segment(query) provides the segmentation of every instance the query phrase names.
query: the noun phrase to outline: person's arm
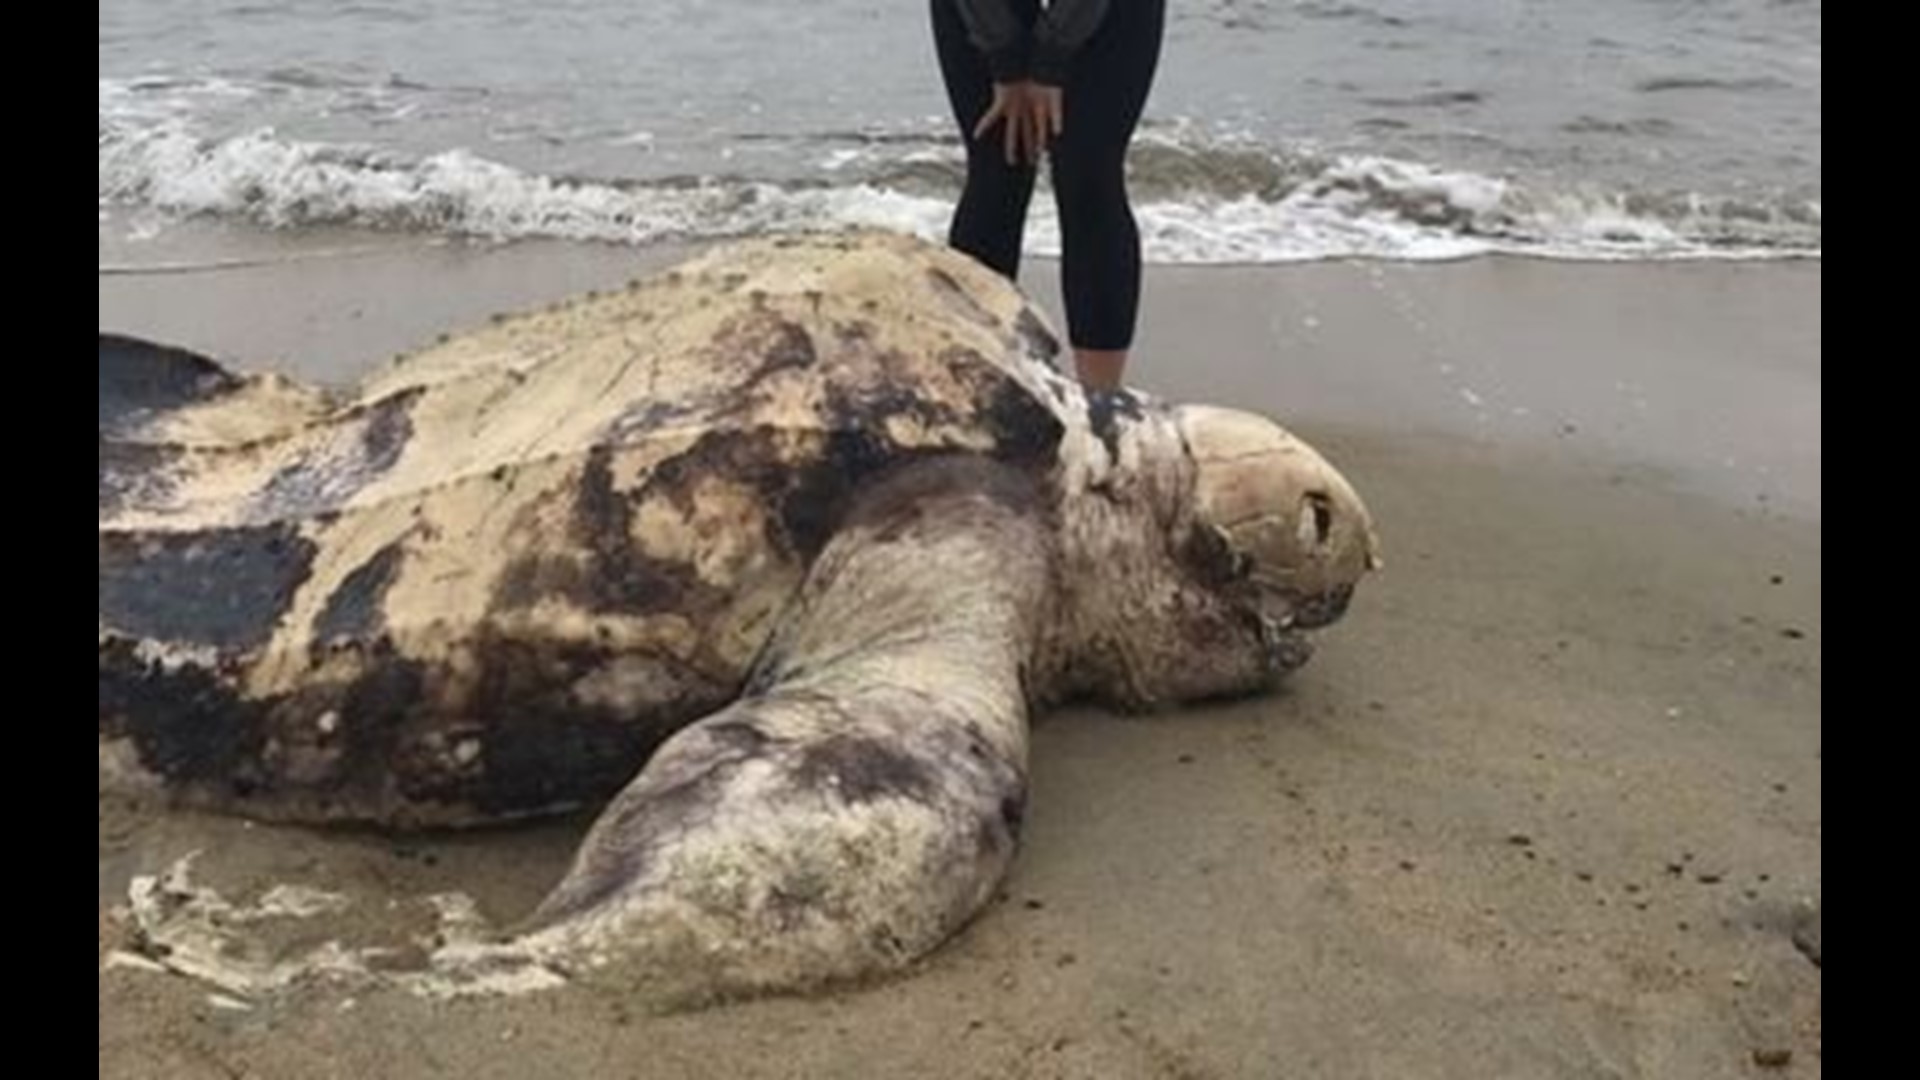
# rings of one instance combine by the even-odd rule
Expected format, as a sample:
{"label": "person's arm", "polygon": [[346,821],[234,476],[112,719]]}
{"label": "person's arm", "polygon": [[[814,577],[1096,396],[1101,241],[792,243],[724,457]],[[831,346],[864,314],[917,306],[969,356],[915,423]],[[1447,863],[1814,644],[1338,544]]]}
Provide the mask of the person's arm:
{"label": "person's arm", "polygon": [[1054,0],[1045,8],[1031,35],[1006,0],[955,0],[972,43],[984,53],[994,82],[1008,83],[1027,78],[1056,87],[1065,83],[1072,57],[1102,23],[1111,6],[1111,0]]}
{"label": "person's arm", "polygon": [[993,81],[997,83],[1011,83],[1027,79],[1032,45],[1027,27],[1015,15],[1007,0],[955,0],[958,11],[972,42],[985,56]]}
{"label": "person's arm", "polygon": [[1065,84],[1072,58],[1100,26],[1111,7],[1111,0],[1051,0],[1036,25],[1028,68],[1030,78],[1044,85],[1061,86]]}

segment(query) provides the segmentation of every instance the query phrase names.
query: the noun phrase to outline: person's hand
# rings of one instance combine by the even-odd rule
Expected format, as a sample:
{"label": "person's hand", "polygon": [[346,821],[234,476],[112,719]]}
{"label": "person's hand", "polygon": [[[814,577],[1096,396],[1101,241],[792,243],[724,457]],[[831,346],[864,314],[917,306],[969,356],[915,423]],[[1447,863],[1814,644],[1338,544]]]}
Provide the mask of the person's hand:
{"label": "person's hand", "polygon": [[1032,149],[1035,163],[1043,152],[1050,148],[1052,141],[1060,135],[1063,129],[1063,90],[1059,87],[1037,83],[1029,83],[1027,102],[1031,131],[1029,145]]}
{"label": "person's hand", "polygon": [[972,136],[977,140],[985,138],[996,126],[1000,124],[1006,163],[1011,166],[1022,160],[1024,147],[1026,107],[1025,103],[1027,83],[1023,81],[1006,83],[994,82],[990,106],[977,123]]}
{"label": "person's hand", "polygon": [[1063,131],[1063,95],[1060,88],[1024,81],[994,84],[992,103],[973,130],[974,139],[984,138],[997,124],[1001,126],[1004,154],[1009,165],[1025,162],[1037,163],[1049,143]]}

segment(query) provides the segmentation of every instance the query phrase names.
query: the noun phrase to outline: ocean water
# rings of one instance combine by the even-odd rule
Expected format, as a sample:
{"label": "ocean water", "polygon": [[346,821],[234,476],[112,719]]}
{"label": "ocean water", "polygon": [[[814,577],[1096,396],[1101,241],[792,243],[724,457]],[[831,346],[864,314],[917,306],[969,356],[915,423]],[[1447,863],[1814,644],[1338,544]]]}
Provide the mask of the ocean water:
{"label": "ocean water", "polygon": [[[140,243],[194,217],[291,230],[347,226],[481,238],[558,237],[641,244],[856,222],[942,234],[961,176],[961,146],[937,76],[924,0],[100,0],[98,201],[103,235]],[[1129,172],[1149,259],[1161,262],[1269,262],[1341,257],[1433,259],[1506,251],[1572,259],[1817,257],[1821,246],[1821,3],[1812,0],[1171,0],[1165,54]],[[1040,196],[1031,225],[1033,251],[1058,250],[1049,197]]]}

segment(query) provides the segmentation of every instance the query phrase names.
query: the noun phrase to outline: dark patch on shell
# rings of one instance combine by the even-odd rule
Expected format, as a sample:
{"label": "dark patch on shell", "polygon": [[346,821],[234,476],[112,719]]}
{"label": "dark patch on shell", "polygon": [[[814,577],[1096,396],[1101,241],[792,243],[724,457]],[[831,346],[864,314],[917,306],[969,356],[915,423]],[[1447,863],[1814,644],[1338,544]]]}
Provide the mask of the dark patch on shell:
{"label": "dark patch on shell", "polygon": [[588,455],[576,506],[575,537],[592,552],[592,565],[587,576],[588,594],[580,597],[592,610],[637,612],[669,609],[678,606],[686,589],[697,582],[688,566],[650,558],[640,551],[632,530],[633,496],[615,488],[612,470],[613,451],[606,447],[595,447]]}
{"label": "dark patch on shell", "polygon": [[837,527],[851,494],[895,469],[930,458],[952,455],[956,449],[937,445],[901,447],[885,434],[888,422],[895,417],[911,417],[927,430],[984,428],[993,440],[992,458],[1011,464],[1040,465],[1052,462],[1065,428],[1055,414],[1018,383],[1006,377],[972,349],[954,349],[946,357],[967,395],[958,403],[933,398],[903,380],[884,380],[855,394],[837,386],[830,387],[826,403],[827,445],[817,461],[802,469],[780,503],[780,516],[797,552],[809,560],[818,554]]}
{"label": "dark patch on shell", "polygon": [[[612,466],[615,448],[601,444],[589,452],[575,501],[572,529],[573,538],[586,553],[585,560],[572,553],[524,555],[505,569],[495,596],[495,606],[504,609],[526,609],[551,596],[567,597],[588,611],[606,614],[640,614],[659,611],[678,611],[693,615],[711,602],[711,587],[700,581],[690,565],[647,555],[632,531],[633,508],[661,479],[658,469],[647,488],[638,493],[615,489]],[[711,432],[680,457],[694,452],[712,437]]]}
{"label": "dark patch on shell", "polygon": [[367,640],[378,634],[384,624],[382,607],[387,591],[395,579],[405,551],[399,542],[387,544],[345,577],[330,596],[313,624],[313,639],[318,646],[338,639]]}
{"label": "dark patch on shell", "polygon": [[403,823],[410,814],[391,803],[392,752],[412,710],[423,704],[424,675],[420,666],[385,649],[374,650],[359,678],[317,682],[294,693],[252,700],[241,693],[236,672],[189,663],[143,659],[133,641],[116,637],[103,641],[100,650],[100,736],[131,738],[142,766],[167,780],[168,787],[190,802],[205,802],[268,819],[341,820],[373,818]]}
{"label": "dark patch on shell", "polygon": [[1031,307],[1024,307],[1015,321],[1014,328],[1021,341],[1028,356],[1053,370],[1059,370],[1057,361],[1062,349],[1061,344]]}
{"label": "dark patch on shell", "polygon": [[819,458],[794,474],[792,486],[778,496],[778,516],[794,550],[809,561],[816,557],[836,530],[847,499],[861,484],[915,452],[894,447],[884,436],[857,426],[833,429]]}
{"label": "dark patch on shell", "polygon": [[1122,420],[1135,421],[1142,419],[1143,413],[1139,400],[1126,389],[1089,391],[1086,396],[1088,417],[1091,429],[1107,449],[1111,460],[1118,463],[1120,454],[1120,428]]}
{"label": "dark patch on shell", "polygon": [[371,416],[363,432],[362,448],[368,469],[376,476],[386,471],[399,457],[413,433],[411,409],[423,390],[412,388],[384,399],[369,407]]}
{"label": "dark patch on shell", "polygon": [[190,785],[229,784],[246,773],[245,764],[258,759],[263,733],[261,704],[242,699],[220,672],[192,664],[164,664],[158,660],[141,658],[137,641],[114,634],[99,644],[99,733],[102,738],[130,738],[143,767],[171,782]]}
{"label": "dark patch on shell", "polygon": [[653,751],[687,719],[721,707],[734,692],[675,664],[677,684],[637,715],[629,708],[581,700],[577,685],[621,658],[611,648],[595,645],[492,638],[477,645],[469,664],[481,674],[469,693],[471,730],[464,736],[476,740],[469,768],[461,768],[456,746],[462,735],[440,729],[432,740],[415,739],[400,749],[400,789],[409,799],[475,807],[489,817],[521,816],[608,799],[631,781]]}
{"label": "dark patch on shell", "polygon": [[[692,510],[691,492],[703,478],[724,477],[758,492],[773,511],[770,523],[778,530],[768,541],[808,561],[818,554],[837,527],[849,495],[882,471],[939,450],[935,447],[899,447],[885,436],[883,425],[891,407],[934,409],[922,417],[937,423],[939,405],[916,401],[904,390],[882,402],[857,401],[834,395],[829,397],[823,446],[810,451],[783,444],[780,431],[762,427],[744,429],[720,428],[707,432],[681,453],[660,463],[652,472],[641,494],[645,499],[664,498],[683,513]],[[686,568],[661,563],[662,568],[687,573]]]}
{"label": "dark patch on shell", "polygon": [[1008,380],[999,382],[981,405],[985,421],[995,440],[997,460],[1018,464],[1039,464],[1054,460],[1065,429],[1062,421],[1047,405],[1017,383]]}
{"label": "dark patch on shell", "polygon": [[[946,357],[962,387],[959,398],[932,395],[905,374],[853,385],[829,378],[819,417],[824,440],[812,450],[783,441],[781,433],[767,428],[713,427],[685,450],[653,467],[638,499],[666,498],[682,514],[692,510],[691,492],[704,478],[725,477],[759,492],[773,511],[779,534],[768,540],[806,561],[816,556],[837,528],[851,495],[895,467],[954,451],[948,434],[982,430],[992,441],[992,457],[1009,463],[1041,465],[1053,461],[1065,427],[1047,404],[971,349],[954,349]],[[756,381],[771,372],[819,363],[815,345],[802,328],[782,322]],[[896,418],[908,418],[937,441],[918,446],[901,446],[887,431]],[[883,354],[878,359],[883,371],[912,370],[904,355]],[[660,562],[651,564],[659,575],[686,574],[683,567]],[[524,603],[547,585],[528,584],[515,592]],[[863,343],[867,338],[841,327],[842,345]],[[621,538],[624,551],[633,548],[623,532],[600,528],[600,535]],[[633,424],[670,414],[651,410]]]}
{"label": "dark patch on shell", "polygon": [[788,320],[780,320],[772,329],[772,340],[763,350],[763,362],[739,389],[743,392],[751,390],[767,379],[785,371],[806,369],[816,365],[818,358],[812,337],[805,327]]}
{"label": "dark patch on shell", "polygon": [[373,818],[403,823],[410,815],[391,803],[392,751],[411,711],[422,704],[424,680],[420,666],[385,649],[372,650],[359,678],[317,682],[294,693],[253,700],[240,692],[237,673],[190,663],[144,660],[132,642],[118,637],[103,641],[100,650],[100,736],[131,738],[142,766],[166,779],[169,788],[190,802],[202,801],[267,819],[340,820]]}
{"label": "dark patch on shell", "polygon": [[307,580],[316,548],[291,524],[179,532],[103,533],[99,536],[99,616],[103,623],[121,633],[168,643],[193,644],[238,651],[254,648],[268,640],[299,586]]}
{"label": "dark patch on shell", "polygon": [[336,432],[326,445],[302,455],[271,478],[254,503],[253,516],[260,521],[311,515],[336,509],[388,471],[398,460],[413,433],[411,409],[424,390],[415,386],[348,413],[352,423]]}
{"label": "dark patch on shell", "polygon": [[927,762],[881,740],[857,734],[835,734],[804,746],[793,770],[794,783],[806,789],[832,791],[848,803],[865,803],[888,797],[926,801],[937,789],[938,782]]}
{"label": "dark patch on shell", "polygon": [[184,350],[121,335],[103,333],[99,335],[98,385],[99,430],[103,436],[127,433],[155,414],[215,399],[240,387],[244,382],[206,357]]}
{"label": "dark patch on shell", "polygon": [[[376,821],[391,825],[468,823],[539,815],[607,799],[627,784],[661,742],[689,718],[720,708],[734,692],[690,670],[676,668],[677,683],[640,712],[582,700],[575,691],[579,681],[619,659],[608,649],[575,643],[484,640],[456,667],[428,665],[401,655],[384,640],[332,649],[341,677],[315,676],[297,691],[256,700],[242,696],[236,671],[145,658],[135,641],[112,634],[100,644],[100,735],[131,738],[141,763],[189,801],[203,801],[265,819]],[[455,670],[480,672],[471,683]]]}
{"label": "dark patch on shell", "polygon": [[131,443],[111,440],[102,434],[99,443],[99,516],[104,518],[116,515],[132,506],[153,507],[166,503],[176,486],[170,469],[185,453],[179,447],[165,444]]}
{"label": "dark patch on shell", "polygon": [[[382,640],[361,651],[364,661],[359,676],[345,683],[319,682],[276,700],[267,723],[272,732],[260,771],[271,779],[266,798],[313,800],[339,807],[332,816],[353,817],[364,808],[405,821],[409,812],[401,806],[391,806],[395,780],[401,794],[408,794],[409,768],[402,747],[429,711],[436,681],[424,664],[400,655]],[[296,755],[310,747],[320,749],[318,767]],[[332,728],[322,721],[331,716]]]}

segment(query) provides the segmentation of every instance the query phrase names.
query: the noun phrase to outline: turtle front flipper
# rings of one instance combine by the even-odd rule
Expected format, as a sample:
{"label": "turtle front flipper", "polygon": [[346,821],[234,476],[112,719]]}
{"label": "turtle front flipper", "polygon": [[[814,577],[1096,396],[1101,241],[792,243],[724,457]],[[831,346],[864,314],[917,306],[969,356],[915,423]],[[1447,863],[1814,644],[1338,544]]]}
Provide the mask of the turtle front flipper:
{"label": "turtle front flipper", "polygon": [[741,700],[673,737],[598,819],[564,880],[538,909],[518,943],[550,965],[580,975],[592,972],[678,998],[785,990],[896,970],[940,944],[988,903],[1011,863],[1026,800],[1027,704],[1022,678],[1051,589],[1053,554],[1035,484],[1012,469],[968,456],[911,465],[864,495],[817,561]]}

